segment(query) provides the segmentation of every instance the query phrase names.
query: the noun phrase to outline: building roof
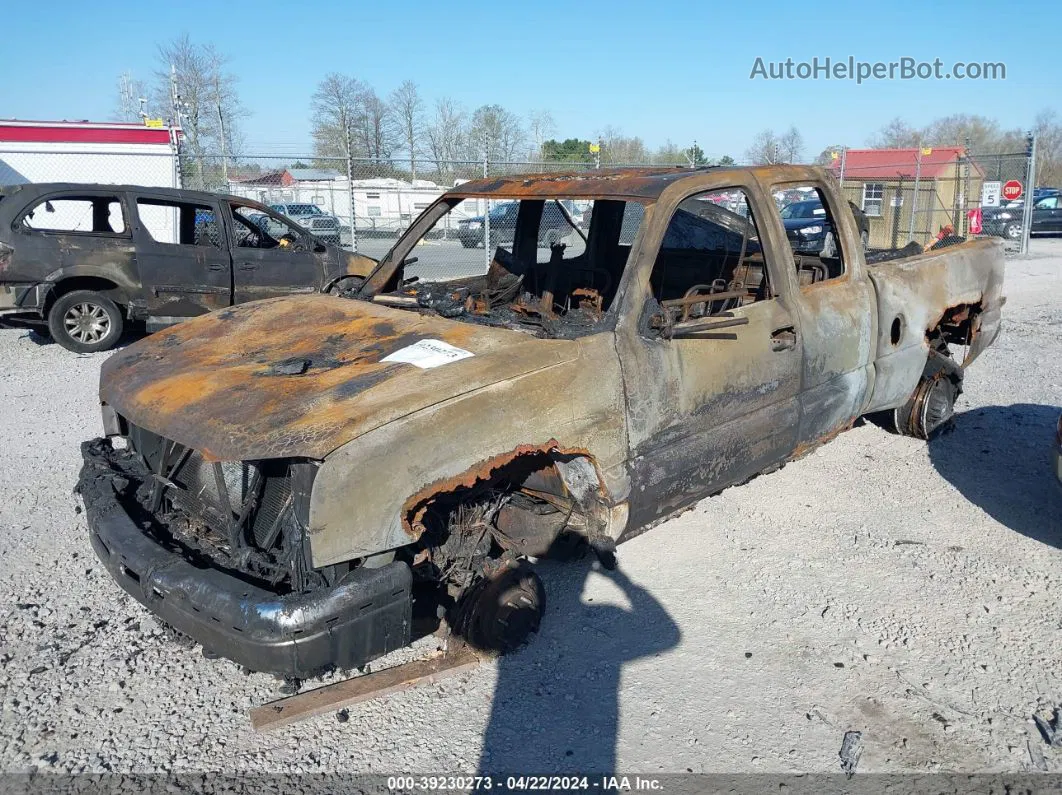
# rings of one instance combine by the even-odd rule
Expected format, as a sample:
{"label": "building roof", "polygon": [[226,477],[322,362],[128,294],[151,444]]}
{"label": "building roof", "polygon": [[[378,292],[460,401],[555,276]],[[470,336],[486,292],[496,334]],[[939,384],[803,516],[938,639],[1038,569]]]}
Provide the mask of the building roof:
{"label": "building roof", "polygon": [[292,168],[287,171],[295,181],[331,181],[343,178],[345,176],[335,169]]}
{"label": "building roof", "polygon": [[169,145],[171,141],[171,127],[148,127],[142,124],[124,123],[103,123],[83,121],[48,121],[0,120],[0,142],[29,143],[140,144],[152,144]]}
{"label": "building roof", "polygon": [[[887,149],[848,149],[844,156],[844,178],[856,180],[879,180],[914,179],[917,174],[920,178],[933,179],[951,174],[950,169],[963,161],[964,148],[959,146],[940,147]],[[840,171],[841,158],[834,158],[830,167],[836,172]],[[974,160],[969,160],[977,176],[983,176],[983,172]],[[919,166],[919,152],[922,160]]]}
{"label": "building roof", "polygon": [[247,186],[289,186],[292,182],[291,176],[287,170],[281,169],[262,173],[256,176],[231,180],[232,182]]}

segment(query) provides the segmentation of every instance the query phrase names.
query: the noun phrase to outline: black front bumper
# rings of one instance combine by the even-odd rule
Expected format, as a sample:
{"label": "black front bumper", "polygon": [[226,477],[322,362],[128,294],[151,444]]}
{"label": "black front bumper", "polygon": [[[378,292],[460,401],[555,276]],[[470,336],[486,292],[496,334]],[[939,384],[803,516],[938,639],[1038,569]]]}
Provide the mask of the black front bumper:
{"label": "black front bumper", "polygon": [[353,668],[410,643],[412,573],[404,563],[392,563],[379,568],[355,570],[343,584],[306,594],[279,595],[223,570],[192,563],[178,550],[165,547],[151,535],[151,518],[135,498],[136,488],[150,475],[133,455],[113,450],[107,440],[96,440],[82,444],[84,463],[77,486],[85,505],[91,545],[113,578],[128,593],[171,626],[202,644],[205,649],[254,670],[307,679],[330,668]]}

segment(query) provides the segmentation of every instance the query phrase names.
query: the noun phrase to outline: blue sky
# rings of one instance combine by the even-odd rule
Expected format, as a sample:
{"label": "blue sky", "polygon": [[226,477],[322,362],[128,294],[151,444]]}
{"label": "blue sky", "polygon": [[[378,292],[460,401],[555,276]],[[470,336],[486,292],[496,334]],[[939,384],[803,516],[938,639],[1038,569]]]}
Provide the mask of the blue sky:
{"label": "blue sky", "polygon": [[[1051,106],[1062,113],[1058,60],[1062,7],[1058,0],[1025,3],[921,2],[858,3],[831,7],[812,3],[591,1],[366,3],[319,0],[312,2],[179,2],[12,2],[4,12],[0,118],[103,120],[115,105],[117,75],[126,70],[145,80],[158,68],[156,44],[187,31],[197,41],[212,42],[230,56],[242,100],[252,114],[244,122],[249,150],[292,152],[309,150],[309,102],[316,83],[329,71],[348,73],[370,83],[384,96],[406,78],[416,81],[428,100],[447,94],[471,109],[495,101],[522,115],[540,107],[551,110],[559,137],[587,137],[610,124],[654,147],[669,140],[685,145],[695,139],[708,154],[740,156],[756,131],[797,125],[812,155],[833,142],[861,146],[876,129],[898,114],[916,125],[956,112],[985,114],[1010,127],[1028,127],[1037,111]],[[852,82],[833,80],[763,81],[748,78],[757,55],[767,61],[853,57],[865,61],[895,61],[906,55],[924,61],[1003,61],[1008,70],[1004,81],[953,80]]]}

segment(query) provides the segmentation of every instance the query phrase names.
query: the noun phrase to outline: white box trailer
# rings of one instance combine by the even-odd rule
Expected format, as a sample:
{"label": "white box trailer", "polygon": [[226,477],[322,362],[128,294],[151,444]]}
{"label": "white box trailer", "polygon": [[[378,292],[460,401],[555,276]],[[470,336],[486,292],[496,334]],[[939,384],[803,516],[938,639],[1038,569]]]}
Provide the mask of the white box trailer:
{"label": "white box trailer", "polygon": [[[142,124],[45,121],[0,120],[0,186],[49,182],[134,185],[173,188],[181,187],[178,154],[179,129],[167,127],[148,127]],[[142,220],[156,239],[167,241],[176,240],[176,225],[173,212],[162,208],[151,208],[143,213]],[[50,222],[76,229],[82,221],[74,216],[67,218],[53,217]],[[51,209],[61,214],[74,205],[59,202]]]}

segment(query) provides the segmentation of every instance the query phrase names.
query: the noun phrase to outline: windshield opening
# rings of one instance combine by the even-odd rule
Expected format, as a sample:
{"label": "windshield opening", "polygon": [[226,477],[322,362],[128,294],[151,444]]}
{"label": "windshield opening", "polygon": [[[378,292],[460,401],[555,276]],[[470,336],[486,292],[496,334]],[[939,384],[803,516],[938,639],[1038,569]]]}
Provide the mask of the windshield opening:
{"label": "windshield opening", "polygon": [[576,336],[596,330],[612,304],[645,208],[637,202],[558,197],[501,200],[455,197],[434,224],[415,241],[400,243],[393,255],[405,252],[405,260],[388,282],[388,289],[371,297],[374,302],[438,315],[463,321],[516,328],[541,336]]}

